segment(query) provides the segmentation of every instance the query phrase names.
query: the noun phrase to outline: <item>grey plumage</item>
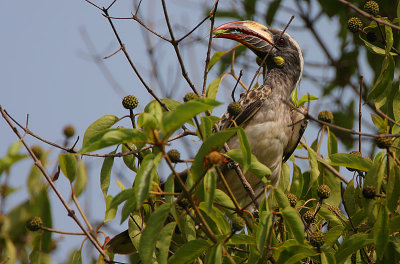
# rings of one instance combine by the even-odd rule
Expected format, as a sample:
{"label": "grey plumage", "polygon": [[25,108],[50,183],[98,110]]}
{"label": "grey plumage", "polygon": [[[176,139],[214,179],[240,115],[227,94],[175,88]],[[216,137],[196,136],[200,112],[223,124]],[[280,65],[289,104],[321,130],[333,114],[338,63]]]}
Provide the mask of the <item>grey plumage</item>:
{"label": "grey plumage", "polygon": [[[270,53],[266,61],[263,85],[243,93],[238,102],[244,110],[238,115],[233,117],[226,112],[218,124],[221,130],[233,125],[232,119],[245,130],[253,153],[260,161],[271,169],[272,173],[269,177],[271,184],[277,185],[280,177],[282,163],[290,157],[300,140],[307,125],[307,120],[301,120],[305,117],[289,105],[290,94],[299,84],[303,68],[303,58],[299,45],[291,36],[285,33],[281,36],[282,31],[278,29],[270,29],[253,21],[242,21],[224,24],[216,29],[216,37],[233,39],[240,42],[250,48],[260,59],[264,59],[274,43],[277,43]],[[243,205],[248,204],[251,200],[242,184],[233,170],[225,170],[224,174],[237,200]],[[248,172],[244,175],[252,187],[256,195],[263,191],[264,185],[257,177]],[[240,148],[238,137],[233,137],[227,143],[231,149]],[[279,66],[273,58],[282,57],[284,64]],[[305,113],[308,109],[302,106],[299,110]],[[224,189],[220,183],[219,188]],[[262,196],[257,200],[259,201],[264,197]]]}

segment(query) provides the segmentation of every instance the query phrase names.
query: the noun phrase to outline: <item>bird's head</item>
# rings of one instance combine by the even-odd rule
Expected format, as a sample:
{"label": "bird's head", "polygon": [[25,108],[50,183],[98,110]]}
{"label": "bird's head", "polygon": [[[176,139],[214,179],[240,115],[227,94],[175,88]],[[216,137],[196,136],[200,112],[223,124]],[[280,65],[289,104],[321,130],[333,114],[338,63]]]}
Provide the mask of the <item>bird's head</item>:
{"label": "bird's head", "polygon": [[263,25],[253,21],[239,21],[235,22],[230,22],[217,27],[213,32],[215,38],[225,38],[234,40],[240,42],[254,52],[261,61],[269,54],[266,60],[266,65],[269,70],[274,69],[278,69],[286,75],[292,77],[294,87],[296,87],[301,77],[304,63],[301,50],[297,42],[289,34],[285,33],[282,34],[282,30],[273,28],[269,28]]}

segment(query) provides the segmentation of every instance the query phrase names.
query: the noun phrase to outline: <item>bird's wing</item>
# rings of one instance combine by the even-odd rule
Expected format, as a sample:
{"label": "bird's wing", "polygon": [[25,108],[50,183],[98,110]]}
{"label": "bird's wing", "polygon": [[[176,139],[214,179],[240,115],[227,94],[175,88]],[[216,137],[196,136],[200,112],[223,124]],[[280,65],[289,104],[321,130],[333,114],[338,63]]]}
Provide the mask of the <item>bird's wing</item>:
{"label": "bird's wing", "polygon": [[246,122],[252,118],[258,111],[261,107],[264,101],[269,97],[271,93],[271,89],[265,86],[261,86],[250,90],[242,95],[238,101],[239,104],[241,105],[243,109],[241,113],[234,117],[227,112],[221,117],[221,121],[219,121],[218,126],[221,130],[234,126],[234,122],[238,126],[245,126]]}
{"label": "bird's wing", "polygon": [[[284,150],[283,162],[287,161],[290,157],[296,148],[301,139],[302,136],[307,126],[309,120],[305,119],[305,118],[304,114],[308,112],[308,111],[307,107],[303,106],[300,107],[296,109],[292,108],[290,113],[291,119],[292,124],[294,124],[292,127],[291,135],[288,143]],[[301,111],[302,113],[298,112]]]}

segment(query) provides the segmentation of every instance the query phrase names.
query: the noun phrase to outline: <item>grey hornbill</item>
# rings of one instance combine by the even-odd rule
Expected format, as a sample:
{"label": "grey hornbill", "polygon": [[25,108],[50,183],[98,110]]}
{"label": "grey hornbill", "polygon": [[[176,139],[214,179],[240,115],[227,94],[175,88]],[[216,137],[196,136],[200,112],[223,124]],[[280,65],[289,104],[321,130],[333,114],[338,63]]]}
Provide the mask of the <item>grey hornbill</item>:
{"label": "grey hornbill", "polygon": [[[287,33],[282,34],[282,30],[270,28],[253,21],[239,21],[224,24],[216,28],[213,32],[215,38],[223,38],[230,39],[240,42],[254,52],[261,61],[267,56],[264,71],[263,85],[245,92],[238,101],[243,110],[237,116],[232,116],[228,113],[224,114],[219,124],[221,130],[233,125],[232,119],[239,125],[243,127],[248,137],[253,154],[264,164],[271,169],[272,174],[268,177],[272,185],[277,185],[281,174],[282,162],[286,161],[292,154],[299,142],[307,125],[304,115],[289,105],[290,96],[292,92],[299,84],[302,74],[304,61],[301,50],[297,42]],[[243,205],[249,204],[251,200],[244,187],[233,170],[227,170],[224,174],[236,199]],[[244,175],[257,196],[264,190],[264,184],[255,176],[248,172]],[[240,147],[237,136],[228,140],[228,146],[232,149]],[[300,112],[306,113],[307,107],[299,107]],[[263,197],[261,194],[257,200],[259,203]],[[220,183],[219,188],[224,189]]]}

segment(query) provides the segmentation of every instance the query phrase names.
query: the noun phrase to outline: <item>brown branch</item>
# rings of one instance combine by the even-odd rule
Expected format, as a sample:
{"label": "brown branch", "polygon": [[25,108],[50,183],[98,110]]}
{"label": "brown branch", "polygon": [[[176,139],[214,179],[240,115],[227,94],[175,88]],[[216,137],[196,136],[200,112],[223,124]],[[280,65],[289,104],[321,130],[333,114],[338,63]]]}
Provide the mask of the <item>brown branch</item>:
{"label": "brown branch", "polygon": [[110,262],[110,258],[103,250],[96,239],[84,226],[78,218],[67,202],[57,188],[41,162],[36,156],[26,142],[22,137],[18,131],[18,129],[14,126],[6,113],[0,105],[0,111],[2,116],[16,135],[20,140],[26,149],[29,153],[34,162],[34,164],[41,172],[65,208],[69,215],[77,224],[91,242],[102,256],[106,262]]}
{"label": "brown branch", "polygon": [[108,10],[103,8],[104,15],[105,15],[107,19],[120,46],[128,62],[138,78],[149,94],[166,110],[169,111],[168,107],[164,104],[147,84],[144,80],[134,64],[125,48],[124,44],[123,44],[119,35],[113,23],[111,18],[109,18]]}
{"label": "brown branch", "polygon": [[176,40],[170,22],[165,2],[165,0],[161,0],[163,9],[164,16],[167,24],[168,29],[171,39],[170,43],[171,43],[174,49],[180,65],[182,74],[184,78],[195,94],[199,95],[199,94],[189,77],[185,66],[179,50],[178,45],[179,44]]}
{"label": "brown branch", "polygon": [[219,0],[216,0],[213,8],[208,16],[209,17],[210,17],[211,24],[210,22],[209,40],[208,43],[207,52],[203,77],[203,81],[202,96],[205,97],[206,93],[206,86],[209,69],[210,56],[211,52],[212,42],[213,36],[212,31],[213,33],[215,19],[215,15],[217,8]]}

